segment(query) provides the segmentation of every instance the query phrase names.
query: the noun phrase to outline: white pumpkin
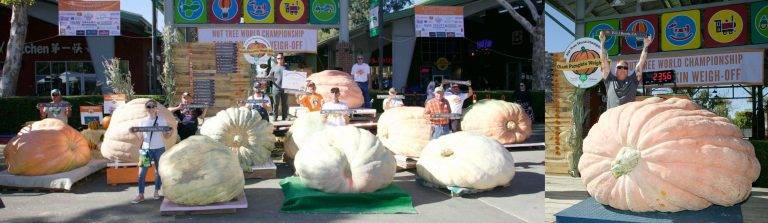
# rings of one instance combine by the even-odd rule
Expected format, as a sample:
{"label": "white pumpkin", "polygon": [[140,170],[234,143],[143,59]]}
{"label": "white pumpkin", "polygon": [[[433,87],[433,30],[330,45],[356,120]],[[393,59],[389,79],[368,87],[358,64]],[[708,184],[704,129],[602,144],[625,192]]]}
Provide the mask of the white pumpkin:
{"label": "white pumpkin", "polygon": [[294,158],[296,154],[301,148],[301,143],[306,141],[311,135],[324,129],[325,125],[322,121],[322,116],[320,112],[312,112],[302,115],[294,121],[286,135],[286,140],[284,144],[285,155],[290,158]]}
{"label": "white pumpkin", "polygon": [[306,186],[330,193],[363,193],[372,192],[385,187],[391,183],[396,171],[396,163],[393,155],[381,143],[374,135],[366,130],[348,126],[328,127],[310,137],[305,147],[298,151],[294,162],[296,173]]}
{"label": "white pumpkin", "polygon": [[163,183],[162,188],[165,197],[177,204],[192,205],[203,205],[220,202],[227,202],[244,192],[244,175],[237,163],[237,155],[230,149],[206,136],[195,135],[188,138],[175,145],[173,149],[163,154],[159,161],[159,174]]}
{"label": "white pumpkin", "polygon": [[413,157],[418,157],[423,149],[431,139],[431,125],[429,121],[424,118],[424,107],[396,107],[385,111],[379,118],[377,126],[377,135],[387,149],[391,150],[395,154]]}
{"label": "white pumpkin", "polygon": [[228,108],[228,109],[220,111],[212,118],[204,122],[200,130],[201,135],[205,135],[237,152],[241,168],[247,172],[252,172],[252,166],[256,165],[260,165],[266,162],[270,158],[271,152],[275,147],[274,126],[266,120],[262,120],[260,115],[255,111],[245,108]]}
{"label": "white pumpkin", "polygon": [[452,186],[484,190],[500,186],[507,186],[515,175],[515,167],[512,155],[495,139],[474,133],[466,132],[458,132],[443,136],[430,142],[423,151],[417,163],[417,174],[429,182],[442,186]]}

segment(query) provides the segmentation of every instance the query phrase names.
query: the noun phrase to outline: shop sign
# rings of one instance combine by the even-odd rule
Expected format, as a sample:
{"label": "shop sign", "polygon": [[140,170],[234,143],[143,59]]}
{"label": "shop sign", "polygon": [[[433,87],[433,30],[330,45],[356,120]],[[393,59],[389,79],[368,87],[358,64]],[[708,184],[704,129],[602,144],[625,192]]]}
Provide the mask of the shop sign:
{"label": "shop sign", "polygon": [[339,0],[310,0],[310,24],[339,24]]}
{"label": "shop sign", "polygon": [[689,10],[687,11],[675,12],[662,14],[661,19],[662,24],[661,45],[661,49],[664,51],[672,51],[690,49],[698,49],[701,45],[700,10]]}
{"label": "shop sign", "polygon": [[306,24],[308,21],[308,12],[307,8],[309,5],[307,0],[276,0],[277,4],[276,5],[278,9],[277,12],[277,24]]}
{"label": "shop sign", "polygon": [[[198,29],[198,42],[203,43],[243,43],[246,50],[259,48],[260,49],[268,45],[271,50],[278,52],[311,53],[317,53],[317,30],[313,29]],[[260,39],[261,46],[248,46],[248,45],[257,43],[256,39]],[[254,39],[251,38],[258,37]]]}
{"label": "shop sign", "polygon": [[566,80],[573,85],[580,88],[588,88],[593,86],[602,80],[602,71],[600,68],[601,63],[598,51],[599,52],[601,48],[599,41],[593,38],[585,37],[574,41],[568,46],[564,52],[564,56],[565,62],[558,62],[556,66],[556,70],[562,70]]}
{"label": "shop sign", "polygon": [[753,44],[757,44],[768,43],[768,1],[761,1],[750,4],[751,17],[750,22],[751,20],[750,28],[751,26],[751,40]]}
{"label": "shop sign", "polygon": [[121,20],[120,11],[120,0],[61,0],[57,2],[59,7],[58,18],[59,36],[117,36],[121,35],[120,24]]}
{"label": "shop sign", "polygon": [[740,45],[747,43],[747,32],[745,28],[747,28],[746,22],[748,22],[746,5],[731,5],[727,6],[708,8],[703,10],[703,21],[707,23],[704,29],[704,47],[718,47]]}
{"label": "shop sign", "polygon": [[[599,35],[600,31],[607,30],[612,30],[616,31],[620,30],[619,23],[619,19],[611,19],[609,20],[604,20],[600,21],[590,22],[585,25],[585,31],[586,29],[588,34],[587,36],[595,39],[599,39]],[[609,55],[616,55],[619,51],[618,36],[607,35],[606,38],[604,47]]]}
{"label": "shop sign", "polygon": [[[674,57],[654,58],[647,58],[644,70],[648,72],[670,70],[674,70],[677,87],[687,87],[741,84],[748,85],[763,85],[763,52],[735,52],[733,53],[692,55]],[[638,60],[628,60],[627,62],[630,67],[634,67]]]}
{"label": "shop sign", "polygon": [[240,18],[242,17],[241,10],[241,2],[238,0],[209,0],[209,6],[208,15],[211,23],[218,23],[235,24],[240,23]]}
{"label": "shop sign", "polygon": [[174,0],[174,19],[175,23],[180,24],[200,24],[208,22],[207,9],[208,5],[206,0]]}
{"label": "shop sign", "polygon": [[275,14],[274,10],[275,6],[275,0],[244,0],[244,11],[243,17],[245,23],[274,23],[275,19]]}
{"label": "shop sign", "polygon": [[[639,16],[627,18],[621,20],[622,30],[629,33],[643,33],[653,38],[653,41],[647,49],[647,52],[652,53],[658,51],[659,46],[658,29],[658,15],[647,15],[645,16]],[[622,54],[636,54],[641,52],[644,44],[643,39],[635,36],[622,36],[620,43],[621,43],[620,50]]]}

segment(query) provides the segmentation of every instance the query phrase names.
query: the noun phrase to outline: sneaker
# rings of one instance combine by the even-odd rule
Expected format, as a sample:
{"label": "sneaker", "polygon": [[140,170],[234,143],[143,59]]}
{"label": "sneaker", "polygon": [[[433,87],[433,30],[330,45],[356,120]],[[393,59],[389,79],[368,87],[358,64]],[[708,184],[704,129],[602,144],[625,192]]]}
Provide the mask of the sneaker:
{"label": "sneaker", "polygon": [[144,196],[142,195],[137,195],[131,202],[131,203],[136,204],[144,201]]}
{"label": "sneaker", "polygon": [[155,191],[153,195],[153,199],[158,200],[159,200],[161,196],[160,195],[158,191]]}

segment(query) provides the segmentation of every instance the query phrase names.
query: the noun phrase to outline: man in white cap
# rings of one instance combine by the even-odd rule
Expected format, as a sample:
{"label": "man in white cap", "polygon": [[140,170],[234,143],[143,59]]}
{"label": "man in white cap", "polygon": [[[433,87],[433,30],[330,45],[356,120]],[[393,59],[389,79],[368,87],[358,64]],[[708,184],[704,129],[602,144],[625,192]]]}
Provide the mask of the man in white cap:
{"label": "man in white cap", "polygon": [[[449,91],[445,93],[445,98],[449,103],[453,114],[461,115],[463,112],[463,105],[465,100],[470,97],[475,93],[470,85],[467,93],[461,93],[460,90],[459,85],[454,83],[451,87]],[[450,123],[452,132],[456,132],[460,131],[460,119],[451,119]]]}
{"label": "man in white cap", "polygon": [[43,104],[38,104],[38,108],[41,119],[50,118],[55,118],[60,120],[64,122],[64,123],[68,123],[68,119],[71,115],[71,106],[69,102],[63,100],[61,93],[58,89],[54,89],[50,91],[52,102],[47,106]]}
{"label": "man in white cap", "polygon": [[444,92],[443,87],[436,87],[434,91],[435,93],[435,97],[427,102],[425,106],[425,115],[427,119],[431,122],[432,126],[432,135],[431,139],[436,139],[443,135],[450,133],[449,118],[445,117],[435,117],[438,116],[443,116],[448,115],[452,112],[448,101],[444,97]]}

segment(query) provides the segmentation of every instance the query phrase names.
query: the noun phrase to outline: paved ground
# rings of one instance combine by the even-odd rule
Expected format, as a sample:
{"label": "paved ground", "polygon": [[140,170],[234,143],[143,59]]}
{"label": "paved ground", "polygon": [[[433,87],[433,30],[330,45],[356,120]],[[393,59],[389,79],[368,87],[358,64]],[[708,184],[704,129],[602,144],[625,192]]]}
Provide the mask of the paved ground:
{"label": "paved ground", "polygon": [[[233,214],[172,217],[161,217],[159,211],[160,201],[149,200],[141,204],[130,204],[129,200],[136,192],[136,186],[130,185],[107,186],[104,170],[74,185],[72,193],[43,193],[21,192],[0,195],[7,208],[0,209],[0,222],[164,222],[173,221],[196,222],[425,222],[433,223],[442,222],[544,222],[544,175],[543,150],[512,151],[518,171],[509,187],[461,198],[452,198],[446,192],[420,186],[414,182],[415,175],[409,171],[396,174],[395,183],[412,195],[418,214],[363,215],[339,214],[318,214],[314,215],[284,214],[279,212],[283,196],[278,183],[280,179],[264,180],[247,180],[245,190],[249,205],[248,209]],[[279,179],[293,174],[291,168],[279,163]],[[154,190],[150,188],[146,190],[148,195]]]}
{"label": "paved ground", "polygon": [[[545,222],[555,222],[555,214],[585,199],[589,196],[580,179],[568,176],[560,176],[546,175],[546,188],[545,199],[546,205],[545,216]],[[753,188],[750,198],[742,204],[742,212],[744,223],[761,223],[768,222],[768,211],[768,188]]]}

